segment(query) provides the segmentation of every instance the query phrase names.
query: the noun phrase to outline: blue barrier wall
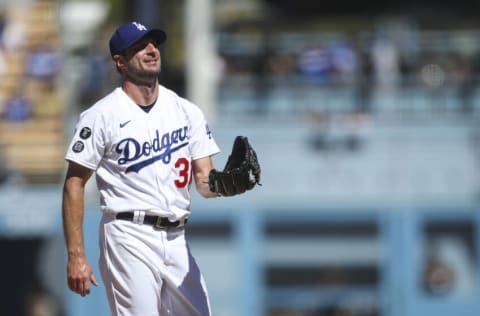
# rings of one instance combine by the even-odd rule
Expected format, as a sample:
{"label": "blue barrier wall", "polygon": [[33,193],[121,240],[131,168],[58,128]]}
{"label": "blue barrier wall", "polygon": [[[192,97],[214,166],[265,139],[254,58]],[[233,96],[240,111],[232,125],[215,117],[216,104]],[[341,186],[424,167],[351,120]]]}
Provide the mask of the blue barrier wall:
{"label": "blue barrier wall", "polygon": [[[480,220],[478,206],[459,206],[452,208],[438,207],[418,208],[345,210],[316,208],[284,210],[262,210],[250,208],[225,209],[223,213],[213,209],[212,213],[202,210],[193,214],[187,231],[193,251],[209,285],[212,307],[215,315],[274,315],[283,311],[313,312],[329,308],[350,309],[360,315],[370,310],[374,315],[391,316],[450,315],[475,316],[480,312],[480,303],[477,298],[480,293],[480,276],[478,231]],[[474,230],[467,243],[473,242],[471,250],[473,270],[467,272],[478,282],[473,282],[473,287],[463,288],[459,284],[441,293],[434,293],[424,290],[423,273],[427,250],[428,232],[424,229],[431,223],[442,228],[442,223],[460,230],[447,232],[445,236],[455,239],[463,227],[471,225]],[[351,281],[317,284],[304,280],[304,284],[298,284],[303,277],[301,269],[329,266],[332,257],[346,270],[371,266],[376,275],[371,281]],[[68,316],[93,315],[109,315],[104,289],[100,285],[85,299],[70,293],[67,297]],[[85,232],[87,252],[99,278],[96,262],[98,256],[96,240],[99,216],[98,212],[87,212],[85,224]],[[284,284],[271,284],[279,281],[270,280],[271,270],[279,267],[296,272],[283,280]],[[310,251],[305,251],[301,241],[313,240]],[[324,245],[337,246],[325,253]],[[346,239],[337,239],[340,234],[348,235]],[[320,272],[313,272],[310,278],[315,278]],[[361,273],[355,277],[362,279]],[[466,272],[456,271],[457,275]]]}

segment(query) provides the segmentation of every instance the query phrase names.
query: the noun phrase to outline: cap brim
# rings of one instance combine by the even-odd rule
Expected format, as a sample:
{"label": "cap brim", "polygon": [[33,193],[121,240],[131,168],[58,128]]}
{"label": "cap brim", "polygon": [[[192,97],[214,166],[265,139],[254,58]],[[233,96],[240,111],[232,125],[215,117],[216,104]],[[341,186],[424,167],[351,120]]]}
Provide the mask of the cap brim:
{"label": "cap brim", "polygon": [[143,38],[147,37],[152,39],[157,43],[155,44],[159,45],[165,42],[167,38],[166,34],[163,30],[157,29],[151,29],[141,38]]}

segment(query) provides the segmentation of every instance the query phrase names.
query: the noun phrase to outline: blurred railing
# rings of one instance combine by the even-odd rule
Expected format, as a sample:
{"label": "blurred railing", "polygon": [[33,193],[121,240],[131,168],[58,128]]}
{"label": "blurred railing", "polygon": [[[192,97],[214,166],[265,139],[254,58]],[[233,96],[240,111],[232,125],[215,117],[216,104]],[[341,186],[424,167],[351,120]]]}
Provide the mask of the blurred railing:
{"label": "blurred railing", "polygon": [[377,89],[369,87],[350,85],[323,85],[306,82],[296,78],[282,82],[265,80],[260,84],[244,78],[227,79],[221,84],[218,102],[218,108],[219,114],[226,117],[241,115],[262,115],[267,117],[272,116],[290,115],[297,116],[349,114],[361,113],[373,116],[387,116],[393,118],[422,118],[429,119],[455,117],[463,117],[467,118],[478,117],[480,110],[480,88],[476,86],[465,96],[462,87],[451,85],[438,88],[423,87],[419,85],[407,85],[392,89]]}

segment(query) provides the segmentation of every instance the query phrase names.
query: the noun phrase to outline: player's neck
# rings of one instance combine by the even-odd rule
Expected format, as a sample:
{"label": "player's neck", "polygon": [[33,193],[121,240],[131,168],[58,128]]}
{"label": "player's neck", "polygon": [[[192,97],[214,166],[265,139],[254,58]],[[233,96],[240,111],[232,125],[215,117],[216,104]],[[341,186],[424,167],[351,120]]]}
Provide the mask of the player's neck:
{"label": "player's neck", "polygon": [[125,81],[122,86],[122,88],[127,95],[137,104],[144,106],[152,104],[157,99],[158,93],[158,80],[152,85],[137,85],[129,81]]}

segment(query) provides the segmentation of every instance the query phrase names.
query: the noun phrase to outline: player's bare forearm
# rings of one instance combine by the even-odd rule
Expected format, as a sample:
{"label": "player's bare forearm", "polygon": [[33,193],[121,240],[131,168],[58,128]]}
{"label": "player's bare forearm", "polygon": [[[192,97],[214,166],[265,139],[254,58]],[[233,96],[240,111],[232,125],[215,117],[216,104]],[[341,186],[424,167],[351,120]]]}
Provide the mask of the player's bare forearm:
{"label": "player's bare forearm", "polygon": [[68,255],[84,255],[83,234],[83,227],[84,199],[84,191],[85,185],[92,173],[92,171],[84,167],[78,165],[74,163],[70,163],[68,168],[63,190],[62,209],[62,215],[64,232]]}
{"label": "player's bare forearm", "polygon": [[83,234],[83,208],[84,188],[79,183],[79,178],[71,177],[66,179],[63,191],[62,214],[64,234],[68,255],[69,257],[72,256],[84,255]]}
{"label": "player's bare forearm", "polygon": [[210,157],[203,158],[192,161],[193,173],[197,192],[205,198],[211,198],[218,197],[218,194],[210,191],[208,183],[210,170],[214,168]]}
{"label": "player's bare forearm", "polygon": [[71,163],[68,169],[66,179],[64,184],[62,202],[62,216],[64,233],[68,256],[67,271],[67,275],[68,285],[71,290],[83,296],[90,294],[90,281],[95,285],[98,284],[93,273],[93,271],[86,257],[85,252],[83,238],[84,193],[85,185],[92,173],[91,171],[83,167]]}
{"label": "player's bare forearm", "polygon": [[208,184],[208,178],[205,180],[207,183],[201,183],[196,186],[197,191],[204,197],[206,198],[210,198],[219,197],[219,196],[217,193],[213,192],[211,192]]}

